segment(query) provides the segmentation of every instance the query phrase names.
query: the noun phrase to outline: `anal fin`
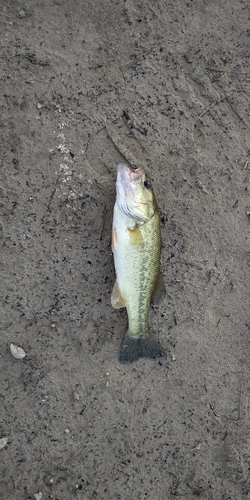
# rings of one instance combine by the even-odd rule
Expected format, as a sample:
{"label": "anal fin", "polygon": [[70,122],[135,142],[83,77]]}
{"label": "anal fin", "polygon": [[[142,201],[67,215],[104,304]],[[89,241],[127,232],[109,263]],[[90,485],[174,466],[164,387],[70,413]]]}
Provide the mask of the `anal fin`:
{"label": "anal fin", "polygon": [[113,288],[111,296],[111,302],[112,306],[116,309],[118,309],[122,308],[126,306],[126,302],[124,298],[122,297],[117,280],[116,281]]}
{"label": "anal fin", "polygon": [[163,280],[163,276],[161,272],[160,271],[151,297],[151,303],[155,305],[157,305],[166,294],[166,288]]}

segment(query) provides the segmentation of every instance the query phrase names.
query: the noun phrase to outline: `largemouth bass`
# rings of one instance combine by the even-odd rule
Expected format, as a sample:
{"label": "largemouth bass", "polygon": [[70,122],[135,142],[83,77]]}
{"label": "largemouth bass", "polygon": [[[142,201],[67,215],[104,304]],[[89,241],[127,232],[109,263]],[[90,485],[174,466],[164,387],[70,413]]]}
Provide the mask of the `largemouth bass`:
{"label": "largemouth bass", "polygon": [[120,163],[117,168],[116,197],[114,208],[112,236],[112,245],[116,274],[116,280],[111,297],[111,303],[114,308],[126,307],[127,311],[129,324],[127,333],[121,345],[119,360],[122,364],[132,362],[142,357],[149,358],[155,358],[165,356],[166,352],[151,332],[148,321],[150,302],[157,303],[165,294],[165,288],[160,270],[160,263],[161,241],[159,213],[154,193],[150,182],[143,168],[132,170],[126,165]]}

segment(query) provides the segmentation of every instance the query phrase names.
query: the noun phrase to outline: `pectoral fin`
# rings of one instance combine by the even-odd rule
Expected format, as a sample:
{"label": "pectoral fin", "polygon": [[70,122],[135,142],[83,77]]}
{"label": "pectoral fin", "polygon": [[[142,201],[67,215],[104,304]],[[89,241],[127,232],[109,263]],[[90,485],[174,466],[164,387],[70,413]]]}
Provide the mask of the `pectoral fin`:
{"label": "pectoral fin", "polygon": [[111,296],[111,302],[112,306],[116,309],[122,308],[126,306],[126,302],[125,300],[122,296],[119,287],[118,282],[116,281],[113,288]]}
{"label": "pectoral fin", "polygon": [[114,252],[114,251],[117,246],[117,232],[115,228],[113,228],[112,231],[112,241],[111,246],[113,254]]}
{"label": "pectoral fin", "polygon": [[138,247],[143,245],[143,240],[141,232],[137,224],[134,229],[128,229],[130,238],[130,242],[134,245]]}
{"label": "pectoral fin", "polygon": [[151,303],[155,305],[157,305],[165,295],[166,294],[166,290],[161,271],[158,276],[156,284],[153,292],[151,298]]}

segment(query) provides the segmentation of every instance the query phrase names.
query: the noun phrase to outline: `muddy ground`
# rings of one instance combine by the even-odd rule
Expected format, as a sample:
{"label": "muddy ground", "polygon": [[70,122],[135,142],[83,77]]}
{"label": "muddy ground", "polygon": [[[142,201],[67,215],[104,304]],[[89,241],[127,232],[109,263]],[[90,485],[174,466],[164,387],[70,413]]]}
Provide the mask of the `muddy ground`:
{"label": "muddy ground", "polygon": [[[125,1],[55,0],[1,0],[1,220],[2,256],[1,277],[0,437],[9,440],[0,451],[0,500],[27,500],[42,492],[42,500],[96,499],[101,500],[164,500],[174,498],[236,500],[250,498],[249,356],[250,346],[249,276],[250,258],[250,207],[249,190],[250,168],[250,83],[249,79],[250,9],[248,0]],[[151,323],[168,353],[167,359],[153,361],[141,360],[131,365],[121,365],[118,361],[119,348],[127,327],[126,311],[111,309],[110,296],[115,277],[110,242],[117,162],[132,159],[144,163],[153,180],[162,220],[162,268],[168,294],[161,304],[151,311]],[[10,342],[20,346],[27,352],[24,359],[14,359],[9,350]]]}

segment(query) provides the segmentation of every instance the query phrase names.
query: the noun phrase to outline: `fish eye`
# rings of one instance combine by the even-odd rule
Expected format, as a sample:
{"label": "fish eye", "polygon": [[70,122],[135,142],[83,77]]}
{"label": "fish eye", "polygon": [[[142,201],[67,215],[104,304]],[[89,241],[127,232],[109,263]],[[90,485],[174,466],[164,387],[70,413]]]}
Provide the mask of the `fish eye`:
{"label": "fish eye", "polygon": [[149,181],[145,181],[144,184],[144,185],[146,189],[150,189],[151,187],[151,185]]}

